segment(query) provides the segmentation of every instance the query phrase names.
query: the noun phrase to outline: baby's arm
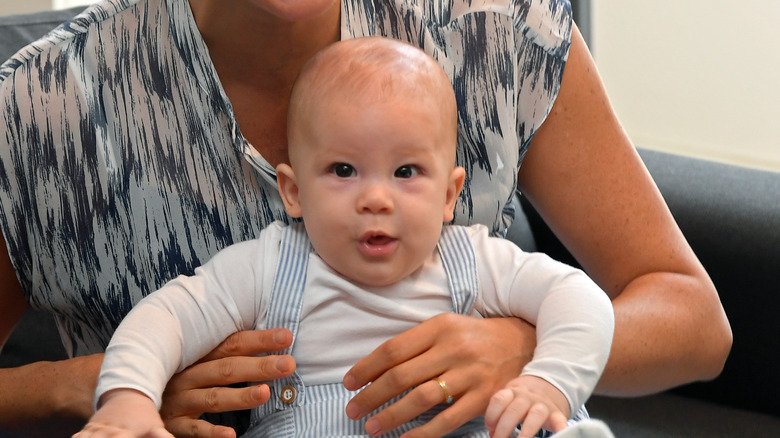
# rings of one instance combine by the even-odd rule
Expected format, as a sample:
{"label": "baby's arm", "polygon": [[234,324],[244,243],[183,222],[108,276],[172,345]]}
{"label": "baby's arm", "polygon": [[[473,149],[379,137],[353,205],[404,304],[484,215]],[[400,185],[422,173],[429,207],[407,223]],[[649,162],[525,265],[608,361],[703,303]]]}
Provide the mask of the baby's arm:
{"label": "baby's arm", "polygon": [[[195,362],[234,332],[251,328],[264,321],[262,305],[266,303],[272,277],[266,271],[272,273],[279,243],[270,232],[264,231],[258,239],[233,245],[225,249],[202,266],[196,269],[196,275],[189,277],[180,276],[138,303],[124,319],[114,334],[105,354],[96,392],[96,399],[100,403],[86,430],[101,431],[95,435],[78,435],[93,437],[111,436],[110,431],[117,431],[119,436],[145,436],[141,431],[148,431],[150,437],[165,436],[152,431],[162,424],[158,410],[162,404],[162,394],[171,376]],[[282,228],[270,226],[265,229],[279,232]],[[261,263],[267,261],[271,267],[266,270]]]}
{"label": "baby's arm", "polygon": [[[610,299],[584,272],[554,261],[543,254],[524,253],[509,242],[498,239],[480,239],[480,235],[475,235],[475,246],[485,245],[477,251],[484,255],[480,260],[481,299],[476,306],[486,316],[519,316],[537,327],[537,343],[533,358],[524,368],[521,376],[513,380],[490,401],[486,413],[486,424],[492,428],[498,427],[495,436],[507,436],[515,427],[508,424],[520,418],[524,426],[522,436],[533,436],[544,423],[555,431],[566,426],[566,421],[560,422],[556,419],[563,415],[565,421],[583,405],[595,387],[608,359],[614,327],[614,318]],[[523,405],[536,403],[542,409],[538,414]]]}
{"label": "baby's arm", "polygon": [[162,396],[169,379],[211,351],[225,338],[235,332],[252,328],[255,318],[255,270],[247,260],[257,260],[254,240],[230,246],[197,269],[194,276],[179,276],[139,302],[122,321],[113,335],[106,350],[96,390],[96,401],[109,391],[116,389],[134,389],[149,397],[159,409],[162,404]]}
{"label": "baby's arm", "polygon": [[156,438],[174,438],[165,428],[162,419],[154,403],[150,398],[139,392],[131,389],[117,389],[105,393],[100,400],[100,407],[90,419],[82,431],[74,435],[73,438],[98,438],[102,437],[127,438],[133,437]]}
{"label": "baby's arm", "polygon": [[505,388],[497,392],[491,399],[485,415],[485,423],[493,438],[510,437],[518,424],[523,423],[519,438],[532,438],[542,428],[555,432],[565,429],[570,413],[569,402],[562,392],[545,380],[531,375],[522,375],[509,382]]}

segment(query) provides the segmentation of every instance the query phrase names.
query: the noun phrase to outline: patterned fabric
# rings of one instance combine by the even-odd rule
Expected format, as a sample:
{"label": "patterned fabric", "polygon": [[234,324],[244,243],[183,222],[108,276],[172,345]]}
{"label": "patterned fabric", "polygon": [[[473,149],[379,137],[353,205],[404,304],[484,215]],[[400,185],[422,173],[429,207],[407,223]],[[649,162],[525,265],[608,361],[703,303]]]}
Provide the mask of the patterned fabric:
{"label": "patterned fabric", "polygon": [[[252,411],[252,425],[244,436],[249,438],[274,437],[323,437],[327,436],[360,437],[368,436],[365,432],[365,419],[356,422],[345,416],[346,403],[358,393],[346,390],[341,382],[307,386],[296,371],[289,377],[275,380],[271,385],[271,400]],[[312,249],[302,223],[283,229],[280,245],[280,251],[268,313],[268,326],[288,328],[295,336],[299,328],[309,257]],[[452,300],[452,311],[461,314],[470,314],[479,289],[475,251],[465,230],[459,227],[446,227],[439,241],[438,248],[449,283]],[[478,438],[489,436],[482,418],[475,418],[460,428],[451,436]],[[429,421],[447,405],[441,405],[383,436],[394,437]],[[293,354],[292,346],[282,353]],[[398,400],[400,396],[390,401],[388,405]]]}
{"label": "patterned fabric", "polygon": [[[186,0],[108,0],[98,4],[20,52],[0,68],[0,151],[0,222],[17,275],[32,306],[54,312],[68,353],[75,356],[103,351],[118,322],[138,300],[178,274],[188,274],[228,244],[254,237],[273,220],[288,221],[277,193],[274,170],[243,137]],[[467,169],[466,189],[456,208],[456,224],[483,223],[498,233],[511,222],[511,211],[503,212],[513,193],[518,169],[530,141],[548,113],[557,92],[570,41],[571,15],[568,1],[520,0],[384,1],[346,0],[342,2],[342,38],[382,34],[414,43],[438,59],[452,79],[460,110],[458,162]]]}

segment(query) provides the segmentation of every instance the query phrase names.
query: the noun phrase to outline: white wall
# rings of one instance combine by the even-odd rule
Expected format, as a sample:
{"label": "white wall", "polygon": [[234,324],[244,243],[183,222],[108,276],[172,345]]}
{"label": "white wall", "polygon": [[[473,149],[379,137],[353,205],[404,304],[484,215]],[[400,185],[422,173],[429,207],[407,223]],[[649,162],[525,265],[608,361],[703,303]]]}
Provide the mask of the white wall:
{"label": "white wall", "polygon": [[664,0],[652,1],[592,0],[592,48],[596,61],[616,110],[627,131],[637,145],[780,171],[780,66],[780,0]]}
{"label": "white wall", "polygon": [[54,9],[61,9],[78,6],[85,5],[96,2],[96,0],[52,0],[52,4]]}
{"label": "white wall", "polygon": [[52,5],[52,0],[26,0],[22,1],[14,0],[0,0],[0,15],[20,14],[23,13],[33,12],[50,9]]}

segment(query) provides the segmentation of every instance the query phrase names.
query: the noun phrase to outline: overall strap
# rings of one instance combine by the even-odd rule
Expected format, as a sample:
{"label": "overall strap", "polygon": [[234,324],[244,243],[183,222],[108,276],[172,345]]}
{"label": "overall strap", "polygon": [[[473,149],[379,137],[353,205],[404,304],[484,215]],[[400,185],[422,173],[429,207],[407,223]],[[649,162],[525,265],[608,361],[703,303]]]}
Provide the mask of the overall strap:
{"label": "overall strap", "polygon": [[[294,342],[297,335],[302,305],[302,298],[306,281],[308,263],[312,248],[304,227],[302,223],[296,223],[283,229],[280,245],[280,250],[268,312],[267,327],[274,328],[288,328],[292,333]],[[288,377],[275,380],[269,384],[271,391],[271,398],[266,404],[260,407],[260,415],[301,405],[304,397],[304,387],[302,379],[297,372]],[[278,354],[292,354],[291,346]]]}
{"label": "overall strap", "polygon": [[477,295],[479,283],[475,250],[465,227],[459,226],[445,226],[438,243],[438,249],[448,280],[453,302],[453,311],[459,314],[470,315]]}

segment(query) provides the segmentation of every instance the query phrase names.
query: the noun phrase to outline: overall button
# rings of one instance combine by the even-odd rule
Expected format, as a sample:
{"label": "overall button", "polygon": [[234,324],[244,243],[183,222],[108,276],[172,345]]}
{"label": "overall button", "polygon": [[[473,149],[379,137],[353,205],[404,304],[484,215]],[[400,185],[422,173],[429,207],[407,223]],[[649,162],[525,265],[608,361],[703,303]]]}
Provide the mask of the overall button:
{"label": "overall button", "polygon": [[289,404],[293,403],[296,397],[297,393],[295,388],[291,385],[287,385],[282,389],[281,394],[281,399],[285,404]]}

